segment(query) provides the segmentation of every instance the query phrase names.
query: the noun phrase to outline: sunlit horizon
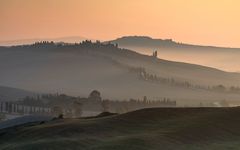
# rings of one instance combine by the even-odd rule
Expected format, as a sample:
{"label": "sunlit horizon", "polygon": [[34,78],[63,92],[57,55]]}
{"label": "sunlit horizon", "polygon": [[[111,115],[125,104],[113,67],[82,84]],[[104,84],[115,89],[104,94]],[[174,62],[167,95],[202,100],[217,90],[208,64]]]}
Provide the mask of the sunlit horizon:
{"label": "sunlit horizon", "polygon": [[54,0],[50,1],[44,0],[11,0],[0,2],[0,35],[1,33],[0,41],[7,41],[24,39],[43,38],[53,38],[73,36],[79,36],[91,39],[107,40],[111,40],[119,37],[131,35],[145,35],[153,38],[172,39],[179,42],[201,45],[205,45],[227,47],[240,47],[240,32],[238,28],[240,24],[239,18],[240,12],[238,8],[240,2],[236,0],[229,1],[227,0],[215,1],[217,0],[209,1],[205,0],[201,1],[195,1],[185,0],[181,1],[175,0],[143,0],[139,1],[135,0],[130,1],[126,0],[117,1],[105,0],[100,1],[96,0]]}

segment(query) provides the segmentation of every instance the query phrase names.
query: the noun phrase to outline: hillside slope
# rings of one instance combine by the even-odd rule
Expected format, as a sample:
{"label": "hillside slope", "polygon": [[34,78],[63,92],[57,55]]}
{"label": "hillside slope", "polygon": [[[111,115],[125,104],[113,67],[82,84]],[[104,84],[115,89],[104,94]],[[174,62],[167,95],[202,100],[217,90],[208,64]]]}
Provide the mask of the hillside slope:
{"label": "hillside slope", "polygon": [[220,150],[233,149],[239,149],[240,131],[240,120],[239,118],[240,108],[161,108],[157,108],[155,109],[146,109],[128,113],[126,114],[107,117],[103,118],[87,119],[79,119],[71,120],[69,119],[56,121],[34,126],[29,126],[27,125],[0,131],[0,149],[16,149],[23,150],[33,149],[37,150],[44,149],[71,149],[102,150],[123,150],[155,150],[161,148],[161,149],[176,150],[198,150],[202,149],[209,150],[216,149]]}
{"label": "hillside slope", "polygon": [[240,62],[238,57],[240,56],[240,48],[229,48],[223,47],[205,46],[195,45],[180,43],[174,41],[170,39],[162,40],[164,39],[154,39],[150,37],[144,36],[128,36],[120,38],[110,41],[110,42],[115,44],[118,43],[119,47],[129,49],[136,51],[140,53],[151,55],[154,50],[158,50],[159,58],[183,62],[186,62],[194,64],[198,64],[206,66],[210,66],[216,68],[228,71],[236,72],[240,72],[239,67],[240,69]]}
{"label": "hillside slope", "polygon": [[230,100],[239,100],[239,94],[210,92],[198,89],[188,89],[171,85],[157,84],[139,79],[138,75],[129,71],[129,69],[143,67],[150,74],[169,79],[173,78],[182,81],[188,81],[194,84],[200,84],[205,86],[222,84],[226,86],[236,85],[240,85],[240,74],[234,73],[230,73],[207,67],[183,63],[173,62],[142,55],[129,50],[120,49],[111,45],[105,45],[88,43],[80,45],[64,45],[44,44],[12,47],[8,48],[4,47],[0,48],[0,70],[3,70],[0,75],[0,85],[15,87],[45,93],[49,92],[54,93],[56,92],[79,96],[84,96],[94,89],[101,91],[102,95],[107,98],[118,99],[141,98],[145,95],[149,97],[167,97],[175,99],[194,100],[221,100],[225,99]]}

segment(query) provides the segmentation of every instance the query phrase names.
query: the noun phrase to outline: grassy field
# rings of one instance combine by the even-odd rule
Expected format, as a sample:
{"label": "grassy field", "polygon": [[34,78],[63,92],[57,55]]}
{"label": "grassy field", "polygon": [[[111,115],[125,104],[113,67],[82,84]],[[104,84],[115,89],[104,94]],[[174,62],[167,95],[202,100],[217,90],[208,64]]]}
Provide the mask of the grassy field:
{"label": "grassy field", "polygon": [[240,108],[155,108],[153,109],[146,109],[119,115],[109,116],[109,117],[85,119],[71,119],[57,120],[42,124],[34,125],[27,125],[0,131],[0,150],[50,150],[54,149],[61,150],[77,150],[81,149],[86,150],[189,150],[229,150],[240,149]]}

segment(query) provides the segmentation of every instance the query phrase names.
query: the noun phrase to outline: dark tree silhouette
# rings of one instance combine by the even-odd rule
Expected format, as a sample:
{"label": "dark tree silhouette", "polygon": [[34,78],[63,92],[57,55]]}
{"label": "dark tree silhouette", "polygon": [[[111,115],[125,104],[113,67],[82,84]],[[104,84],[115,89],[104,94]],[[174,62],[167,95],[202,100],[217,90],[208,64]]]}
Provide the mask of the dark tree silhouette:
{"label": "dark tree silhouette", "polygon": [[95,90],[91,92],[88,98],[90,99],[88,100],[101,101],[101,95],[99,91]]}

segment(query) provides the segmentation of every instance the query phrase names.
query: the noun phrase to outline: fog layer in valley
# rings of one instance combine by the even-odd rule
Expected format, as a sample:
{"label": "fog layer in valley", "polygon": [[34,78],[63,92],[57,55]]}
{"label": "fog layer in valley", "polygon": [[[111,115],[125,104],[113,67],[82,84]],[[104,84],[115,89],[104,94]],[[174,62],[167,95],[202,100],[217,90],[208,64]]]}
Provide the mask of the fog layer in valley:
{"label": "fog layer in valley", "polygon": [[23,46],[7,48],[2,46],[0,49],[0,85],[14,87],[36,92],[49,93],[63,93],[76,96],[87,96],[89,92],[95,89],[99,90],[105,98],[122,100],[132,98],[141,98],[144,96],[154,99],[166,97],[177,101],[181,104],[188,103],[199,103],[199,101],[218,101],[222,100],[235,101],[239,101],[240,94],[228,92],[217,92],[199,88],[178,86],[174,83],[167,84],[155,83],[155,79],[150,81],[148,78],[140,78],[139,73],[135,71],[141,68],[150,76],[154,75],[160,78],[183,82],[187,81],[194,86],[204,86],[204,87],[220,85],[221,84],[227,87],[240,85],[240,74],[236,73],[230,73],[211,68],[195,65],[183,63],[173,62],[155,58],[151,56],[146,56],[127,50],[118,48],[112,45],[106,45],[88,42],[81,45],[68,45],[42,44],[38,44],[30,46]]}

